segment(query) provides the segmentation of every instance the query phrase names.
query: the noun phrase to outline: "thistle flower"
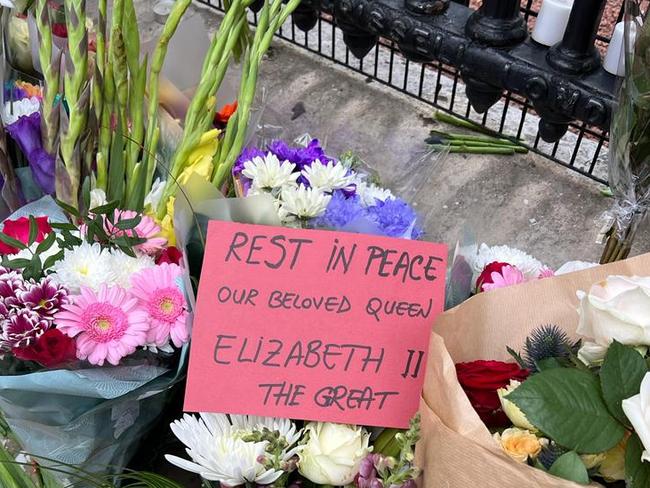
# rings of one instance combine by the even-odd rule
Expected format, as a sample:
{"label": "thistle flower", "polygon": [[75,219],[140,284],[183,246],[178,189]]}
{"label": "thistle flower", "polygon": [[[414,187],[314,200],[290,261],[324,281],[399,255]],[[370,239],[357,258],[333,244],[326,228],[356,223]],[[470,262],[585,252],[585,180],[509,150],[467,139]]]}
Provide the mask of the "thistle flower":
{"label": "thistle flower", "polygon": [[524,360],[527,367],[531,372],[538,372],[537,363],[543,360],[553,358],[566,358],[571,354],[572,345],[566,333],[556,325],[546,325],[534,330],[531,335],[527,338],[524,347]]}
{"label": "thistle flower", "polygon": [[541,451],[537,459],[546,469],[550,469],[550,468],[557,459],[568,451],[568,450],[560,446],[554,442],[551,442],[544,446],[543,445]]}

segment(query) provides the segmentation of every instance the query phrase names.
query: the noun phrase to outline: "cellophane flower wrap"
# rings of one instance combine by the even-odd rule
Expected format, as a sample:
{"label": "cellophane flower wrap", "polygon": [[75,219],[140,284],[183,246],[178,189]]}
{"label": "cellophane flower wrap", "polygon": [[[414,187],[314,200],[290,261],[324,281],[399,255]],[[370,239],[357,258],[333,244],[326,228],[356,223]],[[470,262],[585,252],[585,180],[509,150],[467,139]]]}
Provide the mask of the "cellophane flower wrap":
{"label": "cellophane flower wrap", "polygon": [[[96,213],[82,219],[68,218],[51,197],[44,197],[12,215],[3,222],[4,239],[0,246],[4,266],[0,275],[2,329],[0,336],[2,351],[0,385],[0,413],[23,449],[45,466],[60,463],[92,472],[120,473],[134,453],[141,439],[164,409],[172,387],[182,376],[190,330],[192,294],[182,254],[159,236],[160,229],[151,218],[101,202],[95,202]],[[63,482],[66,476],[54,474]]]}

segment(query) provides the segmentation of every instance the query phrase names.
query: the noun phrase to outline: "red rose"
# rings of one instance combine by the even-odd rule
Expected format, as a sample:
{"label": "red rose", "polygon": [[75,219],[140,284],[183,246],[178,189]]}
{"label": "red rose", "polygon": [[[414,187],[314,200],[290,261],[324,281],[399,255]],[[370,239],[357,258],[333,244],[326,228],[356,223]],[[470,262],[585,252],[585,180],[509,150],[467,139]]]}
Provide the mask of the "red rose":
{"label": "red rose", "polygon": [[57,329],[48,329],[30,346],[23,348],[14,348],[12,351],[16,357],[22,360],[34,361],[47,368],[51,368],[76,359],[76,345],[75,340],[64,334]]}
{"label": "red rose", "polygon": [[[5,220],[4,223],[3,232],[7,235],[27,245],[29,241],[29,234],[30,222],[28,217],[21,217],[14,220]],[[53,232],[47,217],[43,216],[35,218],[38,229],[38,233],[36,238],[36,242],[41,242],[49,232]],[[0,255],[12,254],[16,253],[20,250],[8,245],[1,241],[0,242]]]}
{"label": "red rose", "polygon": [[502,410],[500,401],[496,390],[507,386],[512,378],[521,382],[528,377],[528,371],[520,368],[517,364],[494,361],[479,360],[474,362],[457,364],[456,369],[459,382],[479,416],[488,427],[500,427],[509,425],[510,421]]}
{"label": "red rose", "polygon": [[486,266],[478,278],[476,284],[476,288],[478,294],[483,291],[483,284],[489,284],[493,283],[492,277],[492,273],[495,272],[501,274],[502,269],[507,266],[511,266],[507,263],[497,262],[492,262]]}
{"label": "red rose", "polygon": [[157,265],[164,263],[175,264],[179,264],[182,259],[182,254],[180,250],[173,246],[171,246],[164,249],[156,261]]}

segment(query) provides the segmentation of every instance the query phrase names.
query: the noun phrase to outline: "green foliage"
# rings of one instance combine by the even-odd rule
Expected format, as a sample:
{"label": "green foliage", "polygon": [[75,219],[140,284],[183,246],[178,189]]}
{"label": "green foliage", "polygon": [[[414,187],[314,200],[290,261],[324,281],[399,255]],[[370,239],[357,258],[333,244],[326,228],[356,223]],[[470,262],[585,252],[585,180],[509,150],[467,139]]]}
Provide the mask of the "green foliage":
{"label": "green foliage", "polygon": [[549,469],[549,473],[558,477],[581,484],[586,485],[590,483],[589,475],[587,470],[579,455],[573,451],[569,451],[558,458]]}
{"label": "green foliage", "polygon": [[646,462],[642,462],[641,457],[644,449],[640,440],[636,434],[633,434],[627,442],[625,457],[625,464],[626,484],[628,488],[647,488],[650,484],[650,463]]}
{"label": "green foliage", "polygon": [[622,401],[639,393],[641,383],[648,370],[645,360],[634,348],[626,346],[614,341],[609,348],[600,372],[600,380],[604,401],[612,415],[622,423],[630,425],[622,409]]}
{"label": "green foliage", "polygon": [[602,397],[599,381],[593,374],[581,370],[568,368],[552,368],[532,376],[506,397],[520,408],[531,422],[545,434],[559,444],[579,453],[599,453],[614,447],[624,437],[625,429],[610,413]]}

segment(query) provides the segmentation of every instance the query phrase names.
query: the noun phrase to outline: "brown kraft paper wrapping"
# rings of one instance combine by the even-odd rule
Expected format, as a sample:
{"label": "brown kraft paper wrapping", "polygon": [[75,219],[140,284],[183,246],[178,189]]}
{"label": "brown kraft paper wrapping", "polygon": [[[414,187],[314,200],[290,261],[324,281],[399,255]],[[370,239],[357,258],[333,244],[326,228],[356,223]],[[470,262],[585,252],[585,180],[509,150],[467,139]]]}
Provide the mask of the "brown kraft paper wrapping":
{"label": "brown kraft paper wrapping", "polygon": [[650,276],[650,253],[630,259],[569,274],[535,281],[478,295],[439,316],[435,324],[430,342],[429,356],[420,409],[422,425],[422,438],[416,451],[417,461],[423,472],[420,485],[427,488],[467,488],[475,486],[483,488],[575,488],[582,486],[547,474],[540,470],[516,462],[504,454],[474,410],[457,380],[454,363],[486,359],[513,362],[506,350],[506,345],[520,351],[525,339],[536,327],[547,324],[556,324],[574,338],[578,320],[576,290],[588,291],[591,285],[611,275]]}

